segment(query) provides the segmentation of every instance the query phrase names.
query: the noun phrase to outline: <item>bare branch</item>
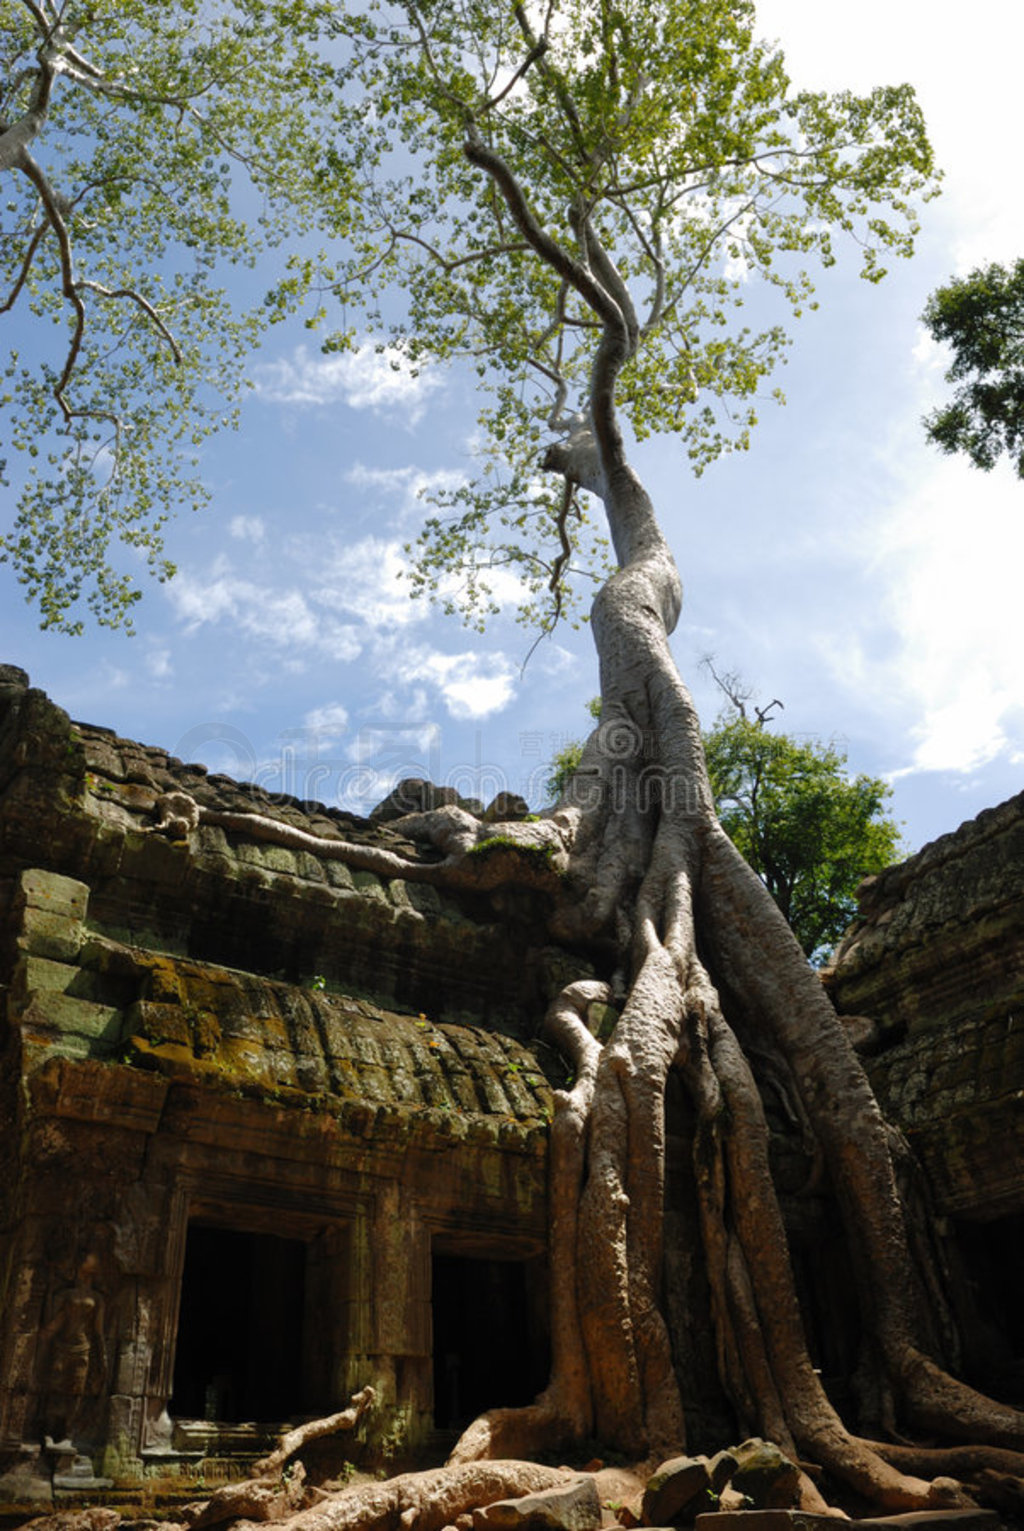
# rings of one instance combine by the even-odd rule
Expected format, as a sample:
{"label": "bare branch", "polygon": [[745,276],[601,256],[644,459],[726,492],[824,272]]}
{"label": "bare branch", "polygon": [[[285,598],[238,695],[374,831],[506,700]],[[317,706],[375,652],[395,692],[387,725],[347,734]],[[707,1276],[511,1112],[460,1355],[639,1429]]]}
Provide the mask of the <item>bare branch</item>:
{"label": "bare branch", "polygon": [[400,241],[417,245],[424,249],[441,270],[448,274],[463,266],[473,264],[479,260],[496,256],[522,253],[529,247],[523,242],[504,242],[474,250],[463,256],[453,260],[446,257],[425,239],[408,231],[394,228],[389,225],[389,231],[394,242]]}
{"label": "bare branch", "polygon": [[451,90],[444,78],[434,57],[429,35],[416,5],[407,1],[405,8],[410,16],[419,35],[420,45],[436,85],[446,99],[456,107],[464,120],[471,121],[473,117],[472,107]]}
{"label": "bare branch", "polygon": [[126,299],[133,302],[142,309],[167,343],[177,365],[182,363],[182,352],[173,334],[161,318],[152,303],[136,290],[128,288],[112,289],[90,280],[81,280],[77,284],[79,290],[88,290],[102,297],[114,300]]}
{"label": "bare branch", "polygon": [[548,50],[548,44],[546,38],[542,37],[531,49],[526,58],[499,94],[486,102],[482,110],[486,112],[494,108],[506,97],[534,63],[538,61]]}
{"label": "bare branch", "polygon": [[563,496],[556,523],[560,544],[560,550],[552,566],[548,587],[554,598],[552,626],[559,620],[563,605],[562,579],[572,554],[572,546],[567,527],[569,514],[576,506],[576,484],[566,475],[563,488]]}
{"label": "bare branch", "polygon": [[[560,108],[570,128],[582,161],[589,164],[585,137],[579,115],[571,95],[557,71],[553,69],[541,57],[539,61],[541,71],[549,82],[554,86]],[[523,36],[533,52],[538,45],[538,40],[534,34],[522,2],[515,5],[515,16]],[[552,9],[550,6],[545,22],[545,38],[551,19]]]}
{"label": "bare branch", "polygon": [[569,255],[541,226],[529,206],[518,181],[502,157],[484,144],[477,131],[471,130],[464,145],[464,152],[470,162],[488,173],[501,193],[513,219],[531,248],[560,276],[575,289],[604,323],[620,330],[625,330],[624,316],[612,297],[582,264]]}
{"label": "bare branch", "polygon": [[46,12],[42,6],[36,3],[36,0],[21,0],[21,2],[30,13],[48,40],[53,30],[59,24],[56,15],[47,16]]}
{"label": "bare branch", "polygon": [[7,298],[0,306],[0,313],[6,312],[12,309],[26,282],[31,265],[39,246],[47,231],[49,225],[43,222],[33,235],[10,293]]}
{"label": "bare branch", "polygon": [[17,122],[0,132],[0,170],[20,168],[25,169],[22,158],[27,153],[28,146],[41,130],[47,119],[55,72],[53,62],[41,55],[36,73],[36,81],[29,106]]}
{"label": "bare branch", "polygon": [[61,265],[63,293],[74,309],[75,320],[64,368],[53,393],[66,420],[70,421],[74,414],[67,401],[65,392],[81,349],[85,325],[85,308],[75,279],[72,248],[68,228],[55,191],[43,170],[26,150],[22,157],[21,167],[40,195],[49,223],[57,238]]}
{"label": "bare branch", "polygon": [[570,214],[579,239],[586,250],[588,266],[611,296],[618,307],[623,319],[629,339],[630,353],[635,351],[639,334],[639,326],[632,299],[627,287],[594,227],[588,212],[579,212],[574,208]]}
{"label": "bare branch", "polygon": [[[67,391],[81,352],[86,326],[86,311],[82,291],[91,291],[104,298],[133,301],[145,314],[170,347],[176,363],[181,364],[182,354],[173,335],[150,301],[133,289],[111,289],[93,281],[76,279],[70,234],[59,197],[45,172],[27,151],[23,150],[18,165],[36,188],[45,211],[47,223],[57,237],[62,281],[62,292],[75,313],[72,333],[62,372],[53,391],[66,423],[77,416],[108,420],[120,436],[122,425],[120,418],[110,412],[77,410],[68,402]],[[27,274],[28,265],[46,229],[41,229],[32,244],[6,308],[14,302]]]}

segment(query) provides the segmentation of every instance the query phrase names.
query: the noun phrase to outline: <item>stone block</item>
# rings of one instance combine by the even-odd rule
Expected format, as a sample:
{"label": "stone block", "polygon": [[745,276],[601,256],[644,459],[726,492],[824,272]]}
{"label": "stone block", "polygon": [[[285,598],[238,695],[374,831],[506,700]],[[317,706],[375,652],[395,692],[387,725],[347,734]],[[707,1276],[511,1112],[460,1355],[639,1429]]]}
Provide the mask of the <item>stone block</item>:
{"label": "stone block", "polygon": [[496,1502],[473,1511],[473,1531],[519,1531],[522,1527],[533,1531],[600,1531],[602,1517],[600,1499],[594,1478],[588,1475],[561,1487]]}
{"label": "stone block", "polygon": [[426,883],[418,883],[413,882],[404,884],[407,896],[412,907],[418,912],[426,916],[437,919],[442,916],[442,905],[440,896],[436,888]]}
{"label": "stone block", "polygon": [[324,868],[318,858],[310,852],[304,850],[300,850],[295,853],[296,859],[296,869],[299,875],[306,880],[317,884],[324,883],[326,879]]}
{"label": "stone block", "polygon": [[682,1456],[670,1459],[660,1465],[649,1480],[643,1498],[643,1522],[648,1526],[662,1526],[675,1525],[693,1518],[692,1507],[706,1498],[712,1484],[707,1458]]}
{"label": "stone block", "polygon": [[51,912],[37,907],[25,907],[21,919],[21,930],[16,942],[22,951],[58,962],[74,962],[78,956],[84,939],[84,928],[78,921],[60,913]]}
{"label": "stone block", "polygon": [[325,861],[324,867],[329,884],[335,888],[350,891],[354,889],[354,883],[351,870],[345,863],[339,860],[330,859]]}
{"label": "stone block", "polygon": [[259,863],[268,870],[293,876],[298,874],[297,864],[295,852],[286,847],[269,843],[261,843],[259,847]]}
{"label": "stone block", "polygon": [[126,1034],[137,1035],[146,1039],[153,1045],[168,1041],[188,1047],[192,1044],[192,1034],[188,1020],[179,1005],[150,1001],[137,1001],[131,1005],[124,1015],[124,1029]]}
{"label": "stone block", "polygon": [[94,771],[113,780],[122,781],[126,779],[126,771],[121,752],[115,747],[111,738],[107,737],[91,729],[83,739],[83,747],[86,764]]}
{"label": "stone block", "polygon": [[80,976],[80,969],[75,965],[25,953],[18,963],[14,977],[13,988],[16,1001],[20,1004],[26,1003],[31,995],[42,992],[67,992],[74,980]]}
{"label": "stone block", "polygon": [[49,1029],[71,1036],[114,1042],[119,1041],[122,1030],[122,1013],[116,1008],[76,998],[65,993],[51,991],[35,994],[23,1014],[23,1022],[32,1026]]}
{"label": "stone block", "polygon": [[26,908],[37,909],[64,916],[74,920],[83,920],[87,910],[90,889],[85,883],[38,868],[30,868],[22,873],[20,881],[21,900]]}
{"label": "stone block", "polygon": [[730,1476],[731,1487],[760,1509],[787,1508],[795,1503],[799,1487],[799,1468],[773,1443],[757,1438],[752,1438],[731,1449],[730,1454],[735,1458],[736,1466]]}
{"label": "stone block", "polygon": [[92,1040],[80,1035],[69,1033],[64,1033],[57,1036],[51,1031],[33,1033],[29,1026],[24,1026],[25,1040],[37,1050],[33,1059],[32,1067],[45,1064],[55,1059],[78,1061],[90,1059],[94,1045]]}
{"label": "stone block", "polygon": [[[1000,1531],[1000,1518],[994,1511],[977,1509],[949,1510],[934,1509],[847,1521],[846,1525],[859,1531]],[[834,1517],[799,1510],[777,1508],[772,1509],[714,1512],[699,1515],[695,1523],[696,1531],[835,1531],[836,1521]]]}

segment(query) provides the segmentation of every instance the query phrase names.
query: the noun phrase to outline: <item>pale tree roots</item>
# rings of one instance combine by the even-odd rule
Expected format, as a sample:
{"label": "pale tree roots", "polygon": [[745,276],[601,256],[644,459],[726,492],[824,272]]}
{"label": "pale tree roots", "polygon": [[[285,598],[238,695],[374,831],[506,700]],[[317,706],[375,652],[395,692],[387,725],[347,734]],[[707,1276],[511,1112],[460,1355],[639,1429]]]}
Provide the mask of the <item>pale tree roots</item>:
{"label": "pale tree roots", "polygon": [[[823,1391],[808,1351],[779,1199],[773,1181],[759,1071],[792,1093],[792,1116],[801,1123],[842,1212],[868,1341],[864,1364],[884,1421],[955,1442],[1024,1449],[1024,1416],[960,1384],[926,1354],[920,1305],[941,1282],[914,1269],[886,1128],[865,1076],[820,984],[764,888],[724,835],[692,781],[703,769],[687,695],[677,675],[626,704],[606,682],[606,717],[583,753],[583,784],[540,824],[486,825],[451,807],[397,822],[399,833],[441,851],[432,862],[286,830],[286,836],[382,873],[477,889],[511,879],[557,892],[552,926],[601,953],[611,980],[572,983],[551,1005],[543,1030],[574,1072],[572,1086],[557,1093],[550,1140],[551,1382],[533,1406],[489,1411],[466,1430],[450,1458],[454,1484],[474,1461],[520,1458],[594,1436],[649,1464],[685,1449],[686,1430],[663,1303],[666,1082],[674,1070],[692,1100],[696,1122],[692,1162],[721,1382],[743,1434],[763,1436],[881,1509],[902,1510],[962,1504],[951,1475],[965,1456],[895,1454],[850,1434]],[[276,820],[200,812],[199,818],[279,839]],[[590,1006],[620,1005],[619,1021],[603,1047],[587,1025]],[[819,1485],[805,1473],[799,1500],[807,1510],[827,1508]],[[653,770],[662,734],[681,768]],[[500,867],[473,849],[484,841],[501,843]],[[659,646],[647,607],[645,646]]]}
{"label": "pale tree roots", "polygon": [[552,1468],[525,1461],[494,1461],[490,1460],[403,1474],[381,1481],[360,1482],[329,1493],[307,1487],[301,1471],[286,1479],[255,1479],[225,1486],[184,1520],[189,1531],[227,1521],[269,1523],[302,1531],[413,1531],[438,1531],[474,1511],[500,1501],[564,1487],[579,1476],[566,1468]]}
{"label": "pale tree roots", "polygon": [[363,1416],[377,1401],[376,1391],[368,1385],[353,1396],[345,1410],[301,1425],[285,1433],[274,1451],[253,1465],[253,1477],[242,1482],[227,1483],[185,1516],[189,1531],[200,1531],[204,1527],[236,1520],[267,1521],[285,1518],[299,1507],[306,1495],[304,1471],[284,1472],[288,1464],[303,1448],[313,1441],[354,1430]]}

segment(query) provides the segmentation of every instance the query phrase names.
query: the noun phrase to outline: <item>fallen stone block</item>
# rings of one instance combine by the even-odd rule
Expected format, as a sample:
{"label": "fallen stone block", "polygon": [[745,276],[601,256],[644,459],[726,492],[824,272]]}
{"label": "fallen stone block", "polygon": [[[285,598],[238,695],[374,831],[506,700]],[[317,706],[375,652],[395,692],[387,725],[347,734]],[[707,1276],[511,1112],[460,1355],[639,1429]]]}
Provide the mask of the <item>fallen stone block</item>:
{"label": "fallen stone block", "polygon": [[677,1525],[693,1519],[694,1507],[709,1508],[707,1497],[711,1489],[711,1475],[707,1458],[703,1456],[679,1456],[662,1463],[649,1480],[643,1498],[643,1520],[648,1527]]}
{"label": "fallen stone block", "polygon": [[590,1476],[569,1482],[565,1487],[558,1487],[512,1499],[497,1501],[473,1512],[473,1531],[538,1531],[601,1531],[602,1513],[597,1485]]}

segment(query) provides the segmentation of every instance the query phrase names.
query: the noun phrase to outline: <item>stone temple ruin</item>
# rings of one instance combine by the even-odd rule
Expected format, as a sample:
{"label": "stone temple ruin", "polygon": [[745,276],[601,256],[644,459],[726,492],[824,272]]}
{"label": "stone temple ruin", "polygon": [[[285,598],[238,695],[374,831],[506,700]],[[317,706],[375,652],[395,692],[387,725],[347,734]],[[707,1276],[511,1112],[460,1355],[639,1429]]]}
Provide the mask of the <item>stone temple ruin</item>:
{"label": "stone temple ruin", "polygon": [[[535,1037],[538,1019],[562,983],[593,970],[596,954],[559,950],[546,934],[542,893],[446,894],[201,823],[189,833],[160,813],[159,800],[176,791],[211,809],[257,812],[326,836],[406,848],[386,809],[369,821],[260,792],[69,718],[13,666],[0,667],[0,1506],[81,1502],[138,1488],[238,1476],[288,1421],[333,1412],[369,1381],[384,1403],[352,1448],[374,1461],[436,1447],[484,1407],[530,1400],[547,1376],[546,1151],[552,1089],[566,1080],[562,1062]],[[826,977],[888,1113],[918,1148],[965,1336],[964,1371],[981,1382],[1020,1364],[1024,1349],[1024,794],[871,881],[834,969]],[[856,1352],[843,1250],[801,1161],[799,1124],[772,1118],[778,1154],[793,1163],[786,1226],[817,1323],[816,1362],[839,1394]],[[729,1438],[728,1408],[699,1359],[712,1344],[708,1325],[690,1335],[684,1402],[712,1443]],[[665,1275],[697,1314],[702,1275],[696,1258]],[[687,1106],[668,1097],[668,1135],[686,1155]],[[669,1181],[669,1217],[695,1220],[685,1187]]]}

